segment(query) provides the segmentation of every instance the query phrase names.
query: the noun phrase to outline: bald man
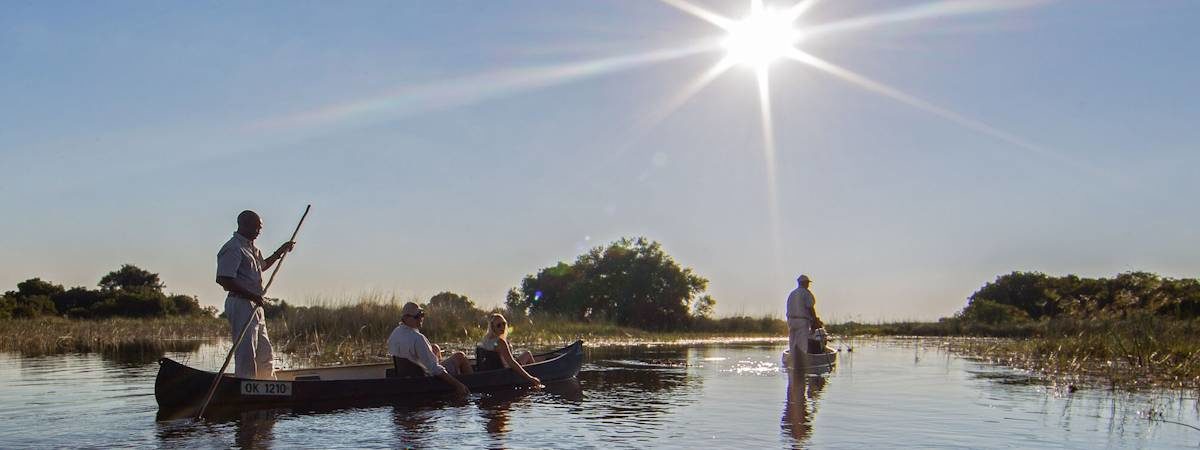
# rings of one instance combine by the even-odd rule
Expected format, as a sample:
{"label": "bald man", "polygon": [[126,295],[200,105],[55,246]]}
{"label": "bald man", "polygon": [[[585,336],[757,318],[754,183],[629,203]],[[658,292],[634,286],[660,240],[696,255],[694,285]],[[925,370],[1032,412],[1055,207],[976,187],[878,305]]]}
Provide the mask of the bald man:
{"label": "bald man", "polygon": [[257,213],[246,209],[237,216],[237,230],[218,252],[216,280],[228,293],[225,303],[225,313],[231,325],[234,342],[247,322],[251,322],[241,343],[237,348],[234,357],[236,377],[248,379],[274,379],[273,354],[265,324],[265,316],[262,307],[264,290],[262,280],[262,272],[267,270],[285,254],[294,248],[294,241],[285,242],[269,257],[264,260],[260,251],[254,244],[263,227],[263,222]]}

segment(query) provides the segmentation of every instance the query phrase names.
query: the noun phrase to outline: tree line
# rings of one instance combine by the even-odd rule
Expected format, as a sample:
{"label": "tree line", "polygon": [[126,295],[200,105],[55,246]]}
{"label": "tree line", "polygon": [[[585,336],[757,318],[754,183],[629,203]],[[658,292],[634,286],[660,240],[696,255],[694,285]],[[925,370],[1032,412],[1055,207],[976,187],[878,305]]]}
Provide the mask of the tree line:
{"label": "tree line", "polygon": [[[524,277],[519,287],[510,290],[505,301],[506,312],[514,317],[549,316],[575,321],[601,322],[650,330],[688,330],[778,331],[784,328],[778,319],[741,317],[717,320],[712,318],[716,300],[704,294],[708,280],[676,262],[657,242],[640,238],[623,238],[605,246],[598,246],[579,256],[571,263],[562,262]],[[0,318],[24,318],[52,315],[74,318],[145,317],[202,314],[217,315],[214,307],[201,308],[194,296],[165,294],[159,275],[128,264],[102,277],[96,290],[78,286],[70,289],[38,278],[26,280],[0,298]],[[431,298],[427,305],[462,320],[485,313],[464,296],[444,291]],[[281,302],[265,305],[267,318],[320,314],[329,308],[296,306]]]}
{"label": "tree line", "polygon": [[35,277],[18,283],[16,291],[6,291],[0,299],[0,319],[11,318],[32,318],[42,316],[62,316],[74,318],[147,317],[203,315],[216,315],[215,307],[202,307],[195,296],[164,293],[165,286],[157,275],[129,263],[101,277],[96,290],[83,287],[67,288]]}
{"label": "tree line", "polygon": [[986,284],[968,298],[968,304],[955,318],[971,322],[990,324],[1008,324],[1059,318],[1123,318],[1131,314],[1151,314],[1165,318],[1188,320],[1200,317],[1200,280],[1192,278],[1169,278],[1146,272],[1137,271],[1120,274],[1112,278],[1087,278],[1071,275],[1057,277],[1038,272],[1014,272],[1000,276],[994,281]]}

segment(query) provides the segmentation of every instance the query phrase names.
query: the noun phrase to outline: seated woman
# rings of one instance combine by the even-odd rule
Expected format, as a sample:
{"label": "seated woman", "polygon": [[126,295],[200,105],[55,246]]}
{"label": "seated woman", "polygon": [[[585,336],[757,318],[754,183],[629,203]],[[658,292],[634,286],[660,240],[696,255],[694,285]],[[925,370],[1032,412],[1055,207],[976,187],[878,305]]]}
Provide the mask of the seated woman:
{"label": "seated woman", "polygon": [[529,374],[521,365],[536,362],[535,357],[528,352],[523,352],[515,358],[506,337],[508,329],[506,320],[501,314],[495,313],[489,317],[488,331],[481,342],[476,346],[476,370],[480,371],[500,369],[506,367],[511,369],[526,379],[535,387],[542,387],[540,379]]}

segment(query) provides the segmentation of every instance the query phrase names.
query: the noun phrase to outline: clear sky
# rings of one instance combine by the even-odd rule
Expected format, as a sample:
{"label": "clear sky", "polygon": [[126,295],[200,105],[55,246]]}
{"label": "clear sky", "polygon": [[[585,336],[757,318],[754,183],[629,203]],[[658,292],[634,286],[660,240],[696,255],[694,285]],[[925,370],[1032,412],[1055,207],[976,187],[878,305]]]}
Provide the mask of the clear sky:
{"label": "clear sky", "polygon": [[[0,291],[35,276],[68,285],[93,286],[103,274],[129,262],[160,274],[172,292],[198,295],[204,304],[219,305],[224,297],[214,281],[215,253],[232,232],[238,211],[257,209],[267,224],[258,246],[270,253],[290,232],[307,202],[314,208],[271,294],[293,301],[352,298],[367,292],[425,297],[447,289],[496,306],[524,275],[623,236],[647,236],[709,280],[719,314],[782,314],[784,299],[800,272],[812,276],[819,310],[826,319],[930,319],[951,314],[982,284],[1014,269],[1100,277],[1137,269],[1183,278],[1200,274],[1200,180],[1200,46],[1200,3],[1189,1],[1111,2],[828,0],[814,3],[794,22],[802,37],[793,48],[818,60],[779,59],[768,66],[772,147],[765,139],[757,71],[737,64],[685,97],[697,80],[726,57],[723,30],[691,13],[743,18],[751,2],[629,1],[511,2],[4,2],[0,29]],[[781,12],[793,5],[767,2]]]}

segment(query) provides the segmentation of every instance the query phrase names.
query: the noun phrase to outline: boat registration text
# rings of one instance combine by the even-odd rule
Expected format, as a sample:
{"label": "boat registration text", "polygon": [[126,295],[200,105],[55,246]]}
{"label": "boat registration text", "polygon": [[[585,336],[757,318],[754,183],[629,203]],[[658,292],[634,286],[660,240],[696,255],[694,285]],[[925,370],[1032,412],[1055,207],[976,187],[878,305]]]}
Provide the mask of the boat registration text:
{"label": "boat registration text", "polygon": [[292,393],[292,387],[290,382],[258,381],[241,381],[241,395],[248,395],[283,396],[290,396]]}

